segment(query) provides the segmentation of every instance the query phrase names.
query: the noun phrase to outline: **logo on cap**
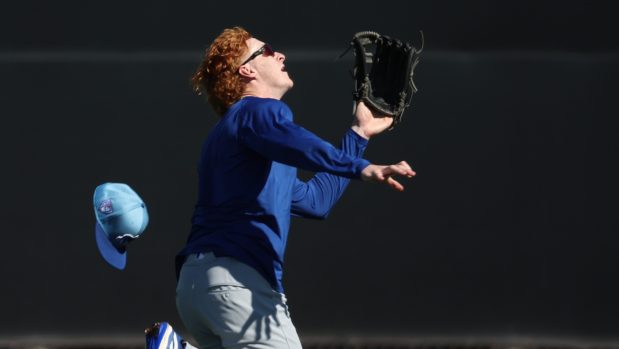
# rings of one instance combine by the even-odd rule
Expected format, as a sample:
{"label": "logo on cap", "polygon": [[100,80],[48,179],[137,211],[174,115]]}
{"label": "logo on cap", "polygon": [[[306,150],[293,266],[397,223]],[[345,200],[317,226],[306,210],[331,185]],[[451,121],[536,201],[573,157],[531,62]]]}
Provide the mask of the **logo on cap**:
{"label": "logo on cap", "polygon": [[111,214],[113,211],[112,201],[109,199],[104,199],[106,200],[102,200],[99,206],[99,212],[103,213],[104,214]]}

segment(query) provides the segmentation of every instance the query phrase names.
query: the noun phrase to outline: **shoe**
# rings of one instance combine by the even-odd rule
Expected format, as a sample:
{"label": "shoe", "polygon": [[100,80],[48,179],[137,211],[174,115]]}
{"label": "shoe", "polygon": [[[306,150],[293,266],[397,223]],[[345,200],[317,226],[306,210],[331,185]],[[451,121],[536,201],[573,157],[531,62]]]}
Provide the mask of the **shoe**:
{"label": "shoe", "polygon": [[165,322],[158,322],[145,329],[146,345],[146,349],[183,349],[184,347],[182,338],[177,334],[169,323]]}

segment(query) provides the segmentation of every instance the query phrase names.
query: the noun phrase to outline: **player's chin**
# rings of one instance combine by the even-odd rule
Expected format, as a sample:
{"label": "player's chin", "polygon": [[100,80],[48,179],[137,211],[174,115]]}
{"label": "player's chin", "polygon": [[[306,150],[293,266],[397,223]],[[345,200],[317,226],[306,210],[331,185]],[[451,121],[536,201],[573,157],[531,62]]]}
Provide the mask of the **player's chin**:
{"label": "player's chin", "polygon": [[294,82],[288,77],[287,86],[288,90],[292,88],[294,86]]}

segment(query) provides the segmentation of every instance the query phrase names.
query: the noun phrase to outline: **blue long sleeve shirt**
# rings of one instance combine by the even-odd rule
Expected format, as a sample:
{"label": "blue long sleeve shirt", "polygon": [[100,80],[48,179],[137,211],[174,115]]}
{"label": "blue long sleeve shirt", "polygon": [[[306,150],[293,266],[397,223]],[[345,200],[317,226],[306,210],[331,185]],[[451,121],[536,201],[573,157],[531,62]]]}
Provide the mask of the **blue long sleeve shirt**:
{"label": "blue long sleeve shirt", "polygon": [[[310,218],[324,218],[342,194],[351,178],[360,178],[361,171],[370,163],[361,157],[368,142],[351,130],[346,133],[339,149],[294,123],[292,113],[288,106],[280,100],[254,97],[245,97],[233,105],[211,131],[203,144],[198,166],[199,184],[198,198],[192,219],[192,229],[186,245],[177,256],[177,274],[186,255],[202,252],[212,252],[217,256],[232,257],[254,268],[267,279],[275,290],[283,293],[282,279],[284,255],[292,215]],[[297,178],[297,168],[318,172],[310,181],[304,182]]]}

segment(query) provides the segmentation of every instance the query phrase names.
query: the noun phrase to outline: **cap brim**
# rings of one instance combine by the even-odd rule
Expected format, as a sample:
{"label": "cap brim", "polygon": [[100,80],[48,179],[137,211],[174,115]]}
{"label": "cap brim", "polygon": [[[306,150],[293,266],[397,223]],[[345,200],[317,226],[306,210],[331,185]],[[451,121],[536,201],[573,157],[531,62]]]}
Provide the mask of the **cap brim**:
{"label": "cap brim", "polygon": [[116,248],[110,241],[107,234],[104,231],[98,222],[96,222],[95,227],[96,242],[100,253],[106,262],[117,269],[124,270],[126,263],[126,251],[121,253]]}

